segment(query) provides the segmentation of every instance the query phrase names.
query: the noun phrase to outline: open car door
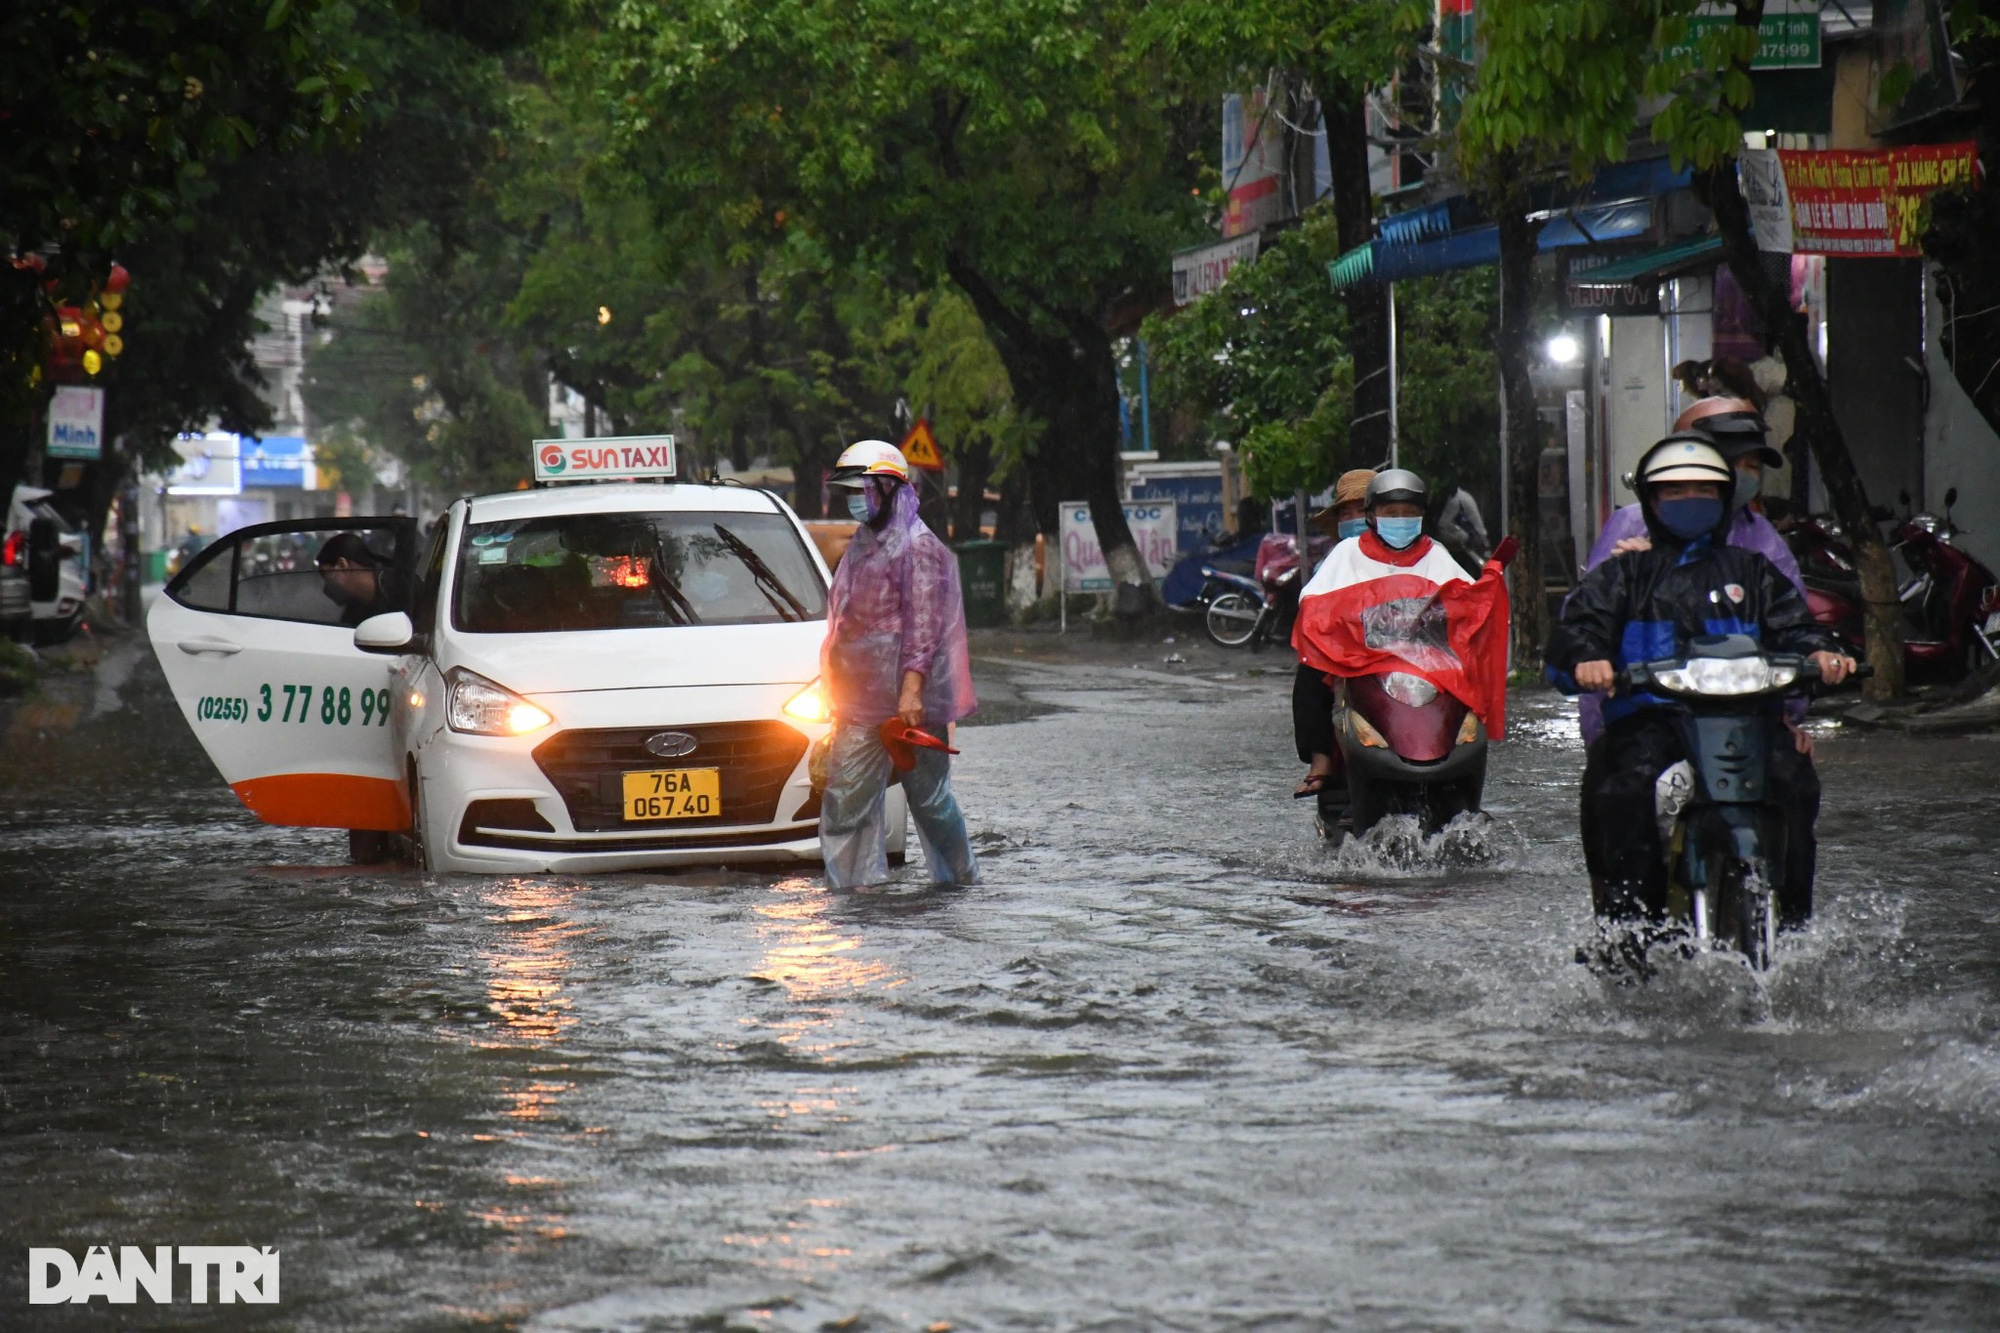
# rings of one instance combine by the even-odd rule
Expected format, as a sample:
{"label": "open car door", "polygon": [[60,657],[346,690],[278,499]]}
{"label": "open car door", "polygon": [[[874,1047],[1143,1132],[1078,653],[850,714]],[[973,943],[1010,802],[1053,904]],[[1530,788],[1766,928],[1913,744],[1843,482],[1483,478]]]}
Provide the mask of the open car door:
{"label": "open car door", "polygon": [[268,824],[394,831],[410,826],[390,724],[393,657],[365,653],[353,645],[354,626],[369,615],[408,609],[419,534],[414,518],[295,519],[242,528],[204,549],[168,584],[147,617],[148,633],[167,680],[197,739],[245,806]]}

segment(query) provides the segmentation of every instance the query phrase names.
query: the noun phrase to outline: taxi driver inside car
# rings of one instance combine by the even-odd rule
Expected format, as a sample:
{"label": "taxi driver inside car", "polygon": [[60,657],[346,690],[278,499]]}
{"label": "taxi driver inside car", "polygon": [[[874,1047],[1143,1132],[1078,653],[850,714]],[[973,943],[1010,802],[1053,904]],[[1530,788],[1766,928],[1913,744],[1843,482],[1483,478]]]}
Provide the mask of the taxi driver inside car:
{"label": "taxi driver inside car", "polygon": [[[618,869],[701,862],[780,862],[817,859],[819,807],[805,755],[831,721],[818,678],[828,573],[795,514],[768,491],[673,482],[671,439],[536,442],[539,489],[456,501],[424,543],[411,519],[299,520],[244,529],[214,546],[172,582],[148,622],[156,650],[194,731],[242,800],[266,822],[355,829],[355,844],[400,842],[427,868],[472,871]],[[290,576],[236,556],[282,531],[335,558],[295,572],[311,589],[273,586]],[[361,563],[393,607],[354,623]],[[904,852],[904,802],[896,791],[889,820],[892,856]],[[599,457],[620,471],[601,482],[587,465]],[[657,460],[634,481],[625,458]],[[247,701],[218,709],[208,698]]]}

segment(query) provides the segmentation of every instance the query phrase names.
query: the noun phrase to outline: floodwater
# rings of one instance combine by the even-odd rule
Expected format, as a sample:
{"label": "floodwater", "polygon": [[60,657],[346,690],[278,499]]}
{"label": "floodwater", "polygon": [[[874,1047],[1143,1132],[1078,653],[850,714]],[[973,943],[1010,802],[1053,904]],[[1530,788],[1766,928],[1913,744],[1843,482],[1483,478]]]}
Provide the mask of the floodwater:
{"label": "floodwater", "polygon": [[[1429,846],[1326,848],[1293,801],[1284,676],[1183,640],[1068,658],[1036,648],[980,671],[1000,724],[962,729],[958,781],[988,876],[979,889],[833,896],[806,872],[480,878],[347,868],[339,835],[257,826],[212,777],[142,654],[108,662],[103,684],[15,709],[0,786],[0,1327],[90,1327],[194,1321],[307,1329],[1089,1329],[1992,1328],[2000,1295],[1999,743],[1824,735],[1820,916],[1761,987],[1724,956],[1676,964],[1642,987],[1606,982],[1572,961],[1590,928],[1573,812],[1579,747],[1563,706],[1542,693],[1517,697],[1514,741],[1495,749],[1487,826]],[[280,1307],[28,1307],[27,1245],[274,1244],[284,1256]]]}

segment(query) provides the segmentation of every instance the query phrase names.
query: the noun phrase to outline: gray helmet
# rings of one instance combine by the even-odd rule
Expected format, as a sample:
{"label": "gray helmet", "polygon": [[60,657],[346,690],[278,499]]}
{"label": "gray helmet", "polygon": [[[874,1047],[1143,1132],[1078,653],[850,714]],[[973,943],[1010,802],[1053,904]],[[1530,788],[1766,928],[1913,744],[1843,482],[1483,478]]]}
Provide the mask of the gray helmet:
{"label": "gray helmet", "polygon": [[1427,505],[1427,490],[1423,479],[1412,471],[1400,468],[1390,468],[1379,472],[1369,484],[1364,501],[1364,510],[1373,511],[1380,503],[1402,501],[1423,506]]}

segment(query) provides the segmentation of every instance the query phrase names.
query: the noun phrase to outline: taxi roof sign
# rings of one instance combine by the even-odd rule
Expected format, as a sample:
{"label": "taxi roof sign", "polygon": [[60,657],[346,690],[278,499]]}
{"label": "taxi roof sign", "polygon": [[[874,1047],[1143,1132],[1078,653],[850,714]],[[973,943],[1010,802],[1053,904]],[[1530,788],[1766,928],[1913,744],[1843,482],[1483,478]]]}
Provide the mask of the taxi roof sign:
{"label": "taxi roof sign", "polygon": [[673,435],[535,440],[533,445],[534,477],[537,483],[648,478],[673,478],[676,474],[675,444]]}

